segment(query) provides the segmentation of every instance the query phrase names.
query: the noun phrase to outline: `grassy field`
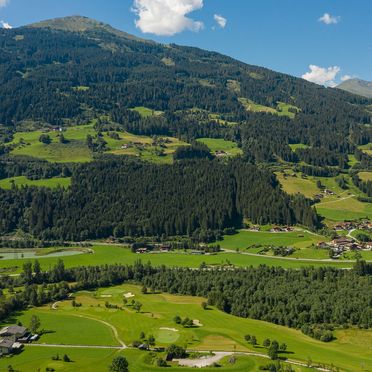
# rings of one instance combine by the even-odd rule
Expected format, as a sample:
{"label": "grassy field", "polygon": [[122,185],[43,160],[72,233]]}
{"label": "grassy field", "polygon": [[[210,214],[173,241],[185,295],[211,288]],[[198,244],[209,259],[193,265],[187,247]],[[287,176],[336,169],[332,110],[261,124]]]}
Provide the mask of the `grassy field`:
{"label": "grassy field", "polygon": [[299,148],[300,149],[306,149],[311,147],[309,145],[298,143],[300,144],[289,144],[289,145],[292,150],[293,151],[294,151]]}
{"label": "grassy field", "polygon": [[[312,198],[321,192],[316,185],[316,181],[319,180],[323,186],[335,193],[335,195],[323,198],[320,203],[316,204],[317,212],[326,219],[326,222],[334,222],[364,218],[372,218],[372,205],[369,203],[364,203],[357,200],[357,196],[362,195],[361,191],[353,185],[350,176],[346,175],[344,176],[348,183],[348,190],[341,189],[336,182],[335,177],[331,178],[321,177],[307,177],[303,179],[300,173],[296,173],[297,177],[292,177],[293,171],[287,171],[288,176],[285,178],[282,172],[276,172],[277,177],[282,186],[283,190],[290,194],[302,193],[307,197]],[[366,179],[371,176],[369,172],[362,172],[360,175]]]}
{"label": "grassy field", "polygon": [[[299,112],[301,111],[298,107],[282,102],[278,102],[277,111],[279,116],[286,116],[292,119],[294,119],[296,115],[296,112]],[[291,112],[294,111],[296,111],[295,112]]]}
{"label": "grassy field", "polygon": [[240,103],[242,104],[247,111],[266,113],[269,113],[274,114],[280,116],[286,116],[292,119],[295,117],[296,113],[290,111],[294,111],[298,112],[301,110],[295,106],[283,102],[279,102],[277,103],[277,107],[276,109],[274,108],[258,104],[246,98],[239,98]]}
{"label": "grassy field", "polygon": [[[159,163],[172,163],[173,159],[173,154],[179,146],[188,146],[187,143],[173,137],[160,137],[166,140],[165,147],[161,148],[153,144],[154,141],[152,137],[135,135],[127,132],[117,132],[119,136],[119,139],[112,139],[108,134],[104,133],[104,140],[106,141],[109,148],[109,152],[118,155],[126,155],[139,157],[143,160]],[[120,148],[126,144],[132,144],[132,147],[124,149]],[[163,149],[163,154],[159,157],[159,150]]]}
{"label": "grassy field", "polygon": [[238,234],[225,236],[223,240],[219,242],[222,248],[229,249],[244,248],[256,244],[266,245],[289,246],[300,248],[307,248],[314,244],[318,243],[320,241],[324,241],[325,238],[321,236],[311,234],[306,232],[300,231],[278,233],[262,232],[256,232],[241,230]]}
{"label": "grassy field", "polygon": [[[335,332],[336,340],[330,343],[323,343],[304,335],[299,331],[261,321],[236,317],[222,312],[212,307],[207,310],[202,309],[203,298],[186,296],[176,296],[164,293],[142,295],[140,286],[126,284],[121,286],[105,288],[90,292],[85,291],[76,294],[76,301],[83,305],[75,309],[69,300],[58,303],[56,311],[49,306],[30,309],[11,321],[19,320],[27,324],[32,314],[39,315],[42,327],[51,332],[43,335],[39,342],[46,343],[81,345],[116,345],[117,341],[112,328],[116,329],[119,339],[128,344],[138,339],[141,331],[148,335],[152,334],[158,339],[157,346],[166,346],[173,342],[193,350],[235,351],[252,351],[266,354],[266,350],[261,345],[265,338],[275,339],[288,345],[286,357],[306,361],[310,357],[313,362],[332,363],[345,371],[359,371],[364,363],[365,370],[372,368],[372,351],[369,347],[372,341],[372,331],[350,329]],[[107,366],[106,357],[112,356],[111,352],[97,350],[97,354],[87,352],[89,357],[85,353],[75,354],[72,349],[57,351],[60,349],[46,351],[40,347],[36,352],[37,357],[29,355],[34,349],[26,346],[24,354],[11,358],[12,365],[17,366],[22,363],[24,368],[30,370],[32,363],[54,363],[51,359],[51,355],[67,353],[76,362],[93,363],[94,359],[103,358]],[[128,356],[129,361],[133,366],[132,371],[151,370],[144,363],[143,353],[133,350],[128,350],[123,353]],[[186,329],[174,323],[173,318],[176,315],[198,320],[201,326]],[[135,312],[130,303],[123,305],[123,295],[131,293],[135,300],[141,302],[143,306],[140,313]],[[256,335],[259,345],[253,348],[244,341],[244,334]],[[246,356],[240,363],[251,362],[252,370],[257,370],[257,359]],[[161,328],[177,329],[172,337],[167,333],[163,333]],[[0,368],[11,364],[8,359],[0,359]],[[119,309],[105,308],[106,301],[114,305],[118,305]],[[232,370],[241,370],[236,366],[230,366]],[[104,324],[100,320],[109,324]]]}
{"label": "grassy field", "polygon": [[[66,162],[87,162],[92,160],[92,155],[86,144],[86,138],[88,134],[94,136],[95,132],[92,125],[83,125],[69,128],[63,132],[64,137],[69,142],[60,144],[58,136],[60,133],[57,131],[41,132],[43,131],[21,132],[16,133],[10,145],[17,145],[11,152],[12,155],[23,155],[30,156],[48,161],[61,163]],[[39,138],[42,134],[48,134],[52,141],[50,144],[40,143]]]}
{"label": "grassy field", "polygon": [[163,112],[161,111],[157,111],[146,107],[140,106],[142,107],[135,107],[130,110],[135,111],[139,113],[142,117],[159,116],[163,114]]}
{"label": "grassy field", "polygon": [[[132,264],[136,261],[149,262],[156,266],[163,265],[174,267],[199,267],[201,263],[205,262],[206,264],[216,266],[229,264],[241,267],[247,267],[252,266],[256,267],[260,265],[279,266],[286,268],[295,268],[311,266],[332,266],[344,268],[353,266],[351,263],[339,261],[326,261],[322,262],[314,261],[306,261],[299,259],[293,259],[291,260],[266,256],[255,256],[236,253],[220,253],[212,255],[194,255],[189,253],[177,252],[179,253],[137,254],[133,253],[127,248],[121,246],[95,245],[92,247],[93,253],[87,253],[62,257],[66,267],[70,267],[109,264]],[[272,239],[264,239],[252,238],[244,232],[237,235],[227,237],[225,241],[219,242],[223,247],[235,250],[237,248],[242,250],[253,243],[260,244],[267,243],[271,241],[278,245],[292,244],[295,246],[306,246],[312,242],[310,236],[304,240],[286,237],[282,234],[273,234]],[[17,259],[6,259],[0,260],[0,268],[3,273],[16,273],[21,271],[23,264],[28,260],[19,258]],[[38,259],[43,269],[48,269],[55,264],[60,257],[39,257]]]}
{"label": "grassy field", "polygon": [[287,178],[280,172],[275,172],[276,175],[284,191],[291,195],[301,193],[309,198],[313,198],[316,194],[320,192],[315,183],[312,179],[306,178],[308,179],[303,179],[298,173],[296,177],[291,176],[295,172],[289,172]]}
{"label": "grassy field", "polygon": [[[117,356],[122,355],[126,357],[129,362],[129,368],[130,372],[158,371],[184,371],[188,372],[195,371],[195,368],[191,368],[170,366],[167,368],[156,367],[146,363],[146,352],[130,349],[123,351],[119,351],[103,349],[84,349],[80,348],[76,349],[60,347],[28,347],[19,355],[0,359],[0,371],[6,371],[9,364],[18,371],[44,371],[48,368],[52,368],[56,371],[70,372],[83,371],[107,372],[112,360]],[[227,371],[258,371],[260,365],[266,365],[269,361],[263,358],[238,355],[235,365],[230,364],[227,359],[221,362],[223,367],[218,370]],[[65,353],[71,358],[72,362],[68,363],[61,361],[54,361],[50,358],[58,354],[61,358]],[[292,367],[295,372],[310,371],[309,369],[298,367]],[[213,367],[208,368],[203,368],[202,371],[212,372],[217,369]]]}
{"label": "grassy field", "polygon": [[71,178],[68,177],[66,178],[57,177],[48,179],[32,180],[27,179],[25,176],[16,177],[8,178],[0,180],[0,188],[7,189],[11,189],[13,182],[17,186],[24,186],[28,185],[29,186],[46,187],[51,188],[64,187],[66,188],[70,186],[71,182]]}
{"label": "grassy field", "polygon": [[362,172],[358,173],[358,176],[364,181],[372,181],[372,172]]}
{"label": "grassy field", "polygon": [[266,106],[255,103],[252,101],[248,99],[244,98],[239,98],[240,103],[242,104],[247,111],[257,112],[266,113],[276,114],[278,113],[277,110],[271,107]]}
{"label": "grassy field", "polygon": [[[84,125],[67,128],[63,133],[67,143],[59,143],[59,137],[60,132],[56,131],[42,132],[43,131],[20,132],[15,134],[13,140],[9,145],[17,146],[10,152],[14,155],[25,155],[53,162],[87,162],[93,160],[93,155],[86,145],[86,139],[87,135],[95,136],[96,133],[92,125]],[[163,149],[158,146],[153,145],[153,138],[148,136],[139,136],[125,132],[117,132],[119,139],[111,138],[108,133],[103,133],[103,138],[106,142],[107,151],[117,155],[122,155],[137,156],[145,160],[160,163],[171,163],[173,159],[172,155],[179,146],[187,145],[188,144],[173,137],[163,137],[167,142]],[[51,139],[51,144],[46,144],[42,143],[38,140],[42,134],[48,134]],[[126,149],[120,148],[125,144],[133,144],[133,146]],[[150,109],[141,108],[140,113],[144,115]],[[158,154],[162,151],[161,155]]]}
{"label": "grassy field", "polygon": [[235,142],[229,141],[223,139],[201,138],[197,140],[203,143],[208,146],[212,153],[214,153],[217,151],[222,151],[226,152],[227,156],[235,156],[240,155],[244,152],[239,148]]}
{"label": "grassy field", "polygon": [[372,143],[368,143],[368,144],[361,146],[359,146],[359,149],[363,150],[363,152],[368,153],[366,154],[372,155]]}

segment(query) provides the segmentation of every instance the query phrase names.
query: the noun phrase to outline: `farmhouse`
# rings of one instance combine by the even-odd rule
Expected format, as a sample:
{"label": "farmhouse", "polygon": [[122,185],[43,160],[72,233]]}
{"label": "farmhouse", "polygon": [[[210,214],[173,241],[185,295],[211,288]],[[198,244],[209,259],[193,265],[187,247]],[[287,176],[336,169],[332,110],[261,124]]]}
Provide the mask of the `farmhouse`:
{"label": "farmhouse", "polygon": [[332,240],[332,245],[336,247],[341,246],[346,246],[351,244],[355,242],[353,241],[355,240],[344,237],[340,237],[342,238],[339,238]]}
{"label": "farmhouse", "polygon": [[0,330],[0,355],[5,355],[16,352],[22,348],[24,342],[28,342],[31,336],[30,332],[24,327],[16,325],[8,326]]}
{"label": "farmhouse", "polygon": [[369,242],[365,243],[365,249],[370,250],[372,250],[372,242]]}
{"label": "farmhouse", "polygon": [[20,339],[26,337],[29,333],[25,327],[20,326],[16,325],[11,325],[13,326],[7,326],[0,330],[0,338],[8,339],[13,341],[14,342],[15,342]]}
{"label": "farmhouse", "polygon": [[335,195],[335,194],[332,190],[326,189],[324,191],[325,196],[326,195]]}

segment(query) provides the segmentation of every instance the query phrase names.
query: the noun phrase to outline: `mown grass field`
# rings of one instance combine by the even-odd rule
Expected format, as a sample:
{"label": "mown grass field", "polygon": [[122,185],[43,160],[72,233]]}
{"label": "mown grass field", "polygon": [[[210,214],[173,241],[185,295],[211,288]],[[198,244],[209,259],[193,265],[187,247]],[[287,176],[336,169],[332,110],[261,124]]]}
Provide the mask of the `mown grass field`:
{"label": "mown grass field", "polygon": [[[156,266],[165,265],[173,267],[188,267],[197,268],[203,262],[209,265],[217,266],[229,264],[240,267],[247,267],[252,266],[256,267],[260,265],[279,266],[286,268],[295,268],[313,266],[332,266],[344,268],[352,267],[352,263],[339,261],[309,261],[298,259],[290,259],[277,258],[266,256],[257,256],[235,253],[220,253],[212,255],[196,255],[181,252],[175,253],[140,254],[132,253],[130,249],[122,246],[97,245],[91,247],[94,253],[89,253],[59,257],[39,257],[38,259],[43,269],[48,269],[56,263],[58,259],[62,258],[66,267],[89,266],[107,264],[131,264],[140,259],[143,263],[150,262]],[[23,265],[28,259],[12,259],[0,260],[0,268],[3,273],[17,273],[21,271]],[[243,250],[255,240],[245,238],[244,234],[239,234],[236,238],[219,243],[224,247],[234,249],[239,248]],[[286,238],[280,244],[290,243],[294,241]],[[307,245],[303,241],[297,243]],[[277,236],[280,234],[272,234]]]}
{"label": "mown grass field", "polygon": [[222,151],[226,152],[227,156],[235,156],[240,155],[244,152],[239,148],[235,142],[229,141],[223,139],[203,138],[199,138],[198,141],[208,146],[212,153],[214,153],[217,151]]}
{"label": "mown grass field", "polygon": [[[83,305],[75,309],[69,300],[58,303],[57,311],[48,306],[31,309],[16,317],[26,324],[33,313],[39,316],[42,328],[56,332],[43,335],[39,342],[76,345],[117,344],[116,337],[109,325],[116,329],[119,339],[128,344],[137,339],[142,331],[147,335],[160,336],[157,346],[166,346],[174,342],[189,349],[210,351],[251,351],[266,354],[266,349],[261,346],[265,337],[287,343],[288,351],[284,356],[306,362],[310,357],[313,362],[318,362],[335,365],[346,371],[360,371],[363,364],[368,371],[372,366],[372,351],[369,346],[372,341],[372,331],[350,329],[335,332],[336,340],[330,343],[323,343],[304,335],[299,331],[261,321],[236,317],[222,312],[212,307],[204,311],[201,306],[204,298],[185,296],[176,296],[164,293],[142,295],[140,286],[126,284],[117,287],[105,288],[90,292],[84,291],[76,294],[76,301]],[[144,363],[143,353],[133,350],[128,350],[123,352],[133,364],[132,370],[150,370]],[[190,328],[184,328],[173,321],[175,315],[200,321],[201,326]],[[143,306],[140,313],[135,312],[129,302],[124,306],[123,299],[126,293],[131,293]],[[93,362],[95,354],[87,352],[90,357],[86,361],[84,352],[76,355],[70,348],[66,353],[77,362],[82,359],[86,363]],[[29,367],[26,358],[33,348],[26,346],[25,356],[21,355],[11,358],[13,364],[22,363],[25,368]],[[40,363],[54,363],[50,358],[55,352],[48,349],[49,353],[39,348],[41,355],[36,354]],[[244,334],[256,335],[259,344],[256,348],[244,342]],[[162,339],[161,328],[174,328],[176,336]],[[96,353],[96,358],[109,358],[112,354],[109,350]],[[9,365],[9,360],[0,359],[0,368]],[[105,308],[106,301],[113,305],[118,305],[119,309]],[[253,367],[258,368],[254,358],[246,357],[246,361],[254,361]],[[108,326],[99,321],[108,322]],[[239,370],[233,366],[231,370]],[[63,353],[63,346],[59,354]]]}
{"label": "mown grass field", "polygon": [[13,177],[0,180],[0,188],[7,189],[11,189],[13,184],[19,187],[24,186],[31,186],[44,187],[53,188],[62,187],[66,188],[70,186],[71,182],[71,178],[67,177],[68,178],[57,177],[48,179],[32,180],[27,179],[25,176],[21,176],[17,177]]}
{"label": "mown grass field", "polygon": [[[13,140],[10,144],[17,147],[11,151],[11,155],[19,155],[30,156],[52,162],[64,163],[65,162],[87,162],[92,160],[92,156],[91,152],[86,145],[86,138],[88,134],[94,136],[95,132],[92,125],[82,125],[69,128],[63,132],[63,135],[68,142],[66,143],[60,143],[58,136],[61,133],[57,131],[41,132],[43,131],[20,132],[16,133]],[[45,144],[40,142],[39,139],[42,134],[48,134],[52,141],[50,144]]]}

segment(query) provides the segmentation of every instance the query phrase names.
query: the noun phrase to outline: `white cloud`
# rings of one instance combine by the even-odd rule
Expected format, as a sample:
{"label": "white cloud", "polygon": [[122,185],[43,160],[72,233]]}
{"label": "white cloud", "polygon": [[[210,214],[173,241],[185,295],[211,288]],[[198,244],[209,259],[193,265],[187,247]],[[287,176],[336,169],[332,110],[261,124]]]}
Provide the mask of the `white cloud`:
{"label": "white cloud", "polygon": [[335,79],[337,75],[341,70],[342,69],[338,66],[334,66],[326,68],[321,67],[314,65],[310,65],[309,67],[310,71],[301,76],[303,77],[302,78],[311,82],[322,85],[333,87],[337,85],[335,81]]}
{"label": "white cloud", "polygon": [[0,26],[5,29],[12,29],[12,26],[8,23],[4,21],[1,20],[0,22]]}
{"label": "white cloud", "polygon": [[0,8],[3,7],[4,7],[8,4],[9,0],[0,0]]}
{"label": "white cloud", "polygon": [[353,78],[353,77],[349,75],[345,75],[341,77],[341,81],[344,81],[342,82],[349,80]]}
{"label": "white cloud", "polygon": [[203,7],[203,0],[134,0],[133,11],[137,14],[138,18],[135,23],[140,30],[145,33],[151,33],[164,36],[171,36],[185,30],[197,31],[201,30],[204,26],[202,22],[194,20],[186,16],[190,13]]}
{"label": "white cloud", "polygon": [[323,23],[327,25],[336,24],[340,22],[341,18],[342,17],[336,16],[332,16],[331,14],[327,13],[326,12],[323,16],[318,19],[318,21]]}
{"label": "white cloud", "polygon": [[216,14],[214,15],[214,19],[221,28],[225,28],[227,24],[227,19],[224,17],[220,15]]}

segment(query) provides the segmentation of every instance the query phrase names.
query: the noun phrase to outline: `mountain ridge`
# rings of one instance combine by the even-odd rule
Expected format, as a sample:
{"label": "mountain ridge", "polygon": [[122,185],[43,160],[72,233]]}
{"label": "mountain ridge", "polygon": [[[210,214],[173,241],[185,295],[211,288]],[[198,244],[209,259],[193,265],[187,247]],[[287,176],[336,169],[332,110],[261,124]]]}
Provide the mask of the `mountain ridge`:
{"label": "mountain ridge", "polygon": [[355,94],[360,95],[367,98],[372,98],[372,82],[370,82],[365,80],[354,78],[356,79],[350,79],[343,82],[336,87],[339,89],[341,89],[349,92]]}
{"label": "mountain ridge", "polygon": [[152,41],[143,39],[113,27],[108,24],[85,16],[77,15],[73,15],[71,16],[61,17],[49,19],[34,23],[29,24],[21,27],[34,28],[48,28],[54,30],[82,33],[89,31],[93,31],[102,30],[113,34],[117,36],[132,40],[144,42],[154,42]]}

